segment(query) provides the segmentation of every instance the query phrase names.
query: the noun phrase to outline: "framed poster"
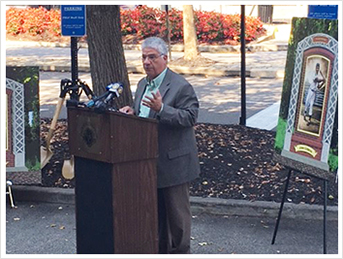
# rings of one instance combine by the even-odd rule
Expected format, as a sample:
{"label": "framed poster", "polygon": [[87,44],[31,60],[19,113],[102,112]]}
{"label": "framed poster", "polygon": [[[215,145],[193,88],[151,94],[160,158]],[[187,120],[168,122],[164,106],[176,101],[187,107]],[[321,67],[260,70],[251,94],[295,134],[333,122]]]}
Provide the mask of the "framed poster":
{"label": "framed poster", "polygon": [[39,104],[39,67],[17,67],[7,66],[6,69],[6,154],[6,174],[8,179],[12,180],[14,184],[32,184],[41,183],[40,156],[40,127]]}
{"label": "framed poster", "polygon": [[[293,47],[288,50],[285,76],[275,146],[276,152],[285,160],[285,159],[297,169],[300,168],[295,162],[306,167],[299,166],[309,172],[316,171],[320,173],[315,176],[322,176],[326,178],[324,174],[336,171],[338,167],[338,141],[337,132],[338,118],[337,114],[338,98],[338,49],[337,32],[330,31],[331,35],[327,34],[324,28],[329,28],[330,23],[337,26],[337,21],[333,20],[322,20],[303,18],[294,18],[292,22],[292,30],[294,43]],[[298,29],[304,27],[313,29],[309,30]]]}

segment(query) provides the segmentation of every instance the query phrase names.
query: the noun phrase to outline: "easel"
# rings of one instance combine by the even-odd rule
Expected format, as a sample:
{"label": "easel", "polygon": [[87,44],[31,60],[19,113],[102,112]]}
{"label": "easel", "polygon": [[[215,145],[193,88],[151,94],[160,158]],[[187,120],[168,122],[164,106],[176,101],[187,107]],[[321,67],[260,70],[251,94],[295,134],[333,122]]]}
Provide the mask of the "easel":
{"label": "easel", "polygon": [[[286,121],[286,129],[280,131],[280,137],[284,132],[283,143],[278,143],[277,148],[282,154],[274,152],[274,159],[284,166],[289,170],[285,188],[273,237],[272,244],[274,244],[288,187],[290,176],[292,170],[304,173],[324,180],[324,197],[323,248],[324,255],[327,251],[326,246],[327,187],[327,180],[335,176],[330,170],[328,163],[329,153],[332,146],[336,146],[338,150],[338,111],[338,77],[338,41],[333,37],[327,34],[327,31],[319,28],[317,33],[307,32],[297,35],[296,29],[292,27],[293,35],[293,43],[298,47],[294,50],[295,58],[287,60],[290,65],[287,65],[286,72],[293,71],[293,74],[285,76],[284,86],[292,86],[283,88],[282,102],[287,104],[280,108],[280,118]],[[319,129],[314,131],[304,125],[305,118],[301,120],[304,115],[304,110],[302,105],[304,98],[303,94],[305,89],[305,76],[310,65],[310,61],[313,57],[313,64],[322,64],[322,67],[326,67],[326,81],[325,92],[323,100],[318,106],[321,116],[317,116],[319,123]],[[292,24],[300,23],[296,26],[300,28],[300,24],[308,26],[314,22],[310,19],[305,19],[301,21],[294,17]],[[327,23],[324,21],[314,21],[319,22]],[[314,83],[319,83],[315,79]]]}
{"label": "easel", "polygon": [[[280,207],[276,223],[272,240],[271,244],[274,244],[278,229],[285,200],[287,194],[289,182],[291,175],[292,171],[297,171],[311,176],[320,179],[324,181],[324,191],[323,196],[324,200],[323,223],[323,254],[327,254],[327,196],[327,182],[330,175],[325,171],[302,164],[298,162],[292,160],[292,161],[277,154],[274,154],[274,159],[278,160],[282,165],[283,163],[287,169],[288,167],[288,175],[286,180],[285,187]],[[312,173],[306,173],[306,167]],[[298,167],[298,169],[294,169],[294,167]],[[291,163],[294,166],[290,166]],[[329,176],[326,179],[325,176]]]}

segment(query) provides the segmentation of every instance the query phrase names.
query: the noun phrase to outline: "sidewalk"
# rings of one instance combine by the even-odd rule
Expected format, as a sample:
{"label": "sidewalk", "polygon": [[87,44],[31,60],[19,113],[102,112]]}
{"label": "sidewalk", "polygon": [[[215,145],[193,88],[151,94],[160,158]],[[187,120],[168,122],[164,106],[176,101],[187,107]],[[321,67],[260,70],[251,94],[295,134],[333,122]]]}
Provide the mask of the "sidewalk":
{"label": "sidewalk", "polygon": [[[170,64],[169,67],[179,73],[189,77],[203,77],[198,80],[193,80],[193,86],[196,86],[207,80],[208,81],[206,87],[200,87],[196,88],[201,92],[203,106],[202,111],[199,117],[199,121],[208,122],[208,117],[215,123],[222,122],[227,124],[229,120],[237,121],[239,118],[239,110],[227,106],[232,105],[237,106],[239,101],[235,96],[230,96],[237,91],[232,89],[230,90],[231,95],[226,95],[221,92],[221,97],[225,102],[220,102],[219,105],[209,105],[207,98],[208,94],[205,89],[209,90],[213,88],[209,79],[215,77],[220,78],[220,85],[214,85],[219,91],[226,91],[222,86],[225,84],[234,87],[239,86],[239,78],[241,71],[241,55],[239,51],[240,46],[204,46],[200,45],[201,56],[215,61],[216,63],[208,67],[187,67],[177,66]],[[280,91],[284,74],[287,52],[289,32],[280,31],[284,34],[273,39],[269,39],[259,43],[247,44],[246,61],[246,85],[251,87],[254,91],[260,89],[261,83],[267,87],[267,95],[276,90],[272,94],[277,97]],[[6,42],[6,64],[14,66],[39,66],[42,72],[51,72],[57,74],[56,72],[69,73],[71,69],[70,48],[67,44],[62,45],[53,43],[27,42],[17,42]],[[247,126],[256,127],[270,130],[276,127],[279,106],[274,104],[280,101],[273,98],[272,103],[268,102],[259,102],[260,96],[258,92],[252,96],[248,104],[248,117],[273,104],[273,116],[269,116],[270,123],[267,125],[261,125],[260,116],[266,117],[264,114],[256,114],[257,117],[247,119]],[[139,45],[125,45],[125,56],[128,72],[130,77],[139,74],[145,74],[140,59],[141,53]],[[78,61],[80,74],[89,74],[90,70],[89,63],[88,50],[84,44],[80,44],[81,46],[78,52]],[[175,60],[183,56],[182,45],[175,45],[171,54],[171,59]],[[232,111],[223,119],[222,112],[218,112],[218,109]],[[45,116],[54,106],[45,106],[44,111]],[[61,116],[65,115],[66,111],[62,108]],[[252,102],[257,103],[252,110]],[[49,95],[49,103],[53,95]],[[288,25],[285,29],[290,30]],[[251,93],[247,92],[247,96]],[[48,87],[50,93],[51,89]]]}
{"label": "sidewalk", "polygon": [[[286,56],[291,29],[291,24],[281,24],[277,25],[267,25],[267,35],[256,42],[246,44],[246,76],[254,78],[283,78]],[[6,42],[6,65],[20,66],[37,65],[44,71],[70,71],[71,66],[70,55],[70,48],[69,44],[65,44],[44,42]],[[183,74],[207,75],[216,76],[240,76],[240,66],[241,62],[240,45],[236,46],[224,45],[198,45],[200,54],[217,62],[212,67],[202,67],[192,68],[176,66],[170,66],[174,71]],[[124,49],[127,66],[129,73],[144,73],[141,62],[139,58],[141,54],[140,45],[134,45],[124,44]],[[90,72],[87,43],[79,44],[80,49],[78,54],[79,72]],[[183,45],[177,44],[172,46],[170,60],[174,60],[183,56]],[[18,48],[25,50],[18,55],[13,55],[12,50],[18,50]],[[48,53],[55,49],[59,49],[58,54],[54,57]],[[45,54],[36,53],[38,49],[45,52]]]}

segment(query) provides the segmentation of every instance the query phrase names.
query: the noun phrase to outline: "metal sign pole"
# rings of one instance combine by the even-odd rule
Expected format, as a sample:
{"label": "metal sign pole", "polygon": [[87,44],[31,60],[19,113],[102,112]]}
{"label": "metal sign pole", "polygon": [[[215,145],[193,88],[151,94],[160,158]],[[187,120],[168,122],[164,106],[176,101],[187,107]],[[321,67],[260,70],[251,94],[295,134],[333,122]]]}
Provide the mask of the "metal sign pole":
{"label": "metal sign pole", "polygon": [[169,17],[169,10],[168,5],[165,5],[166,16],[166,20],[167,34],[168,43],[169,55],[169,60],[172,60],[171,51],[170,33]]}
{"label": "metal sign pole", "polygon": [[78,59],[77,54],[78,56],[77,41],[77,37],[71,37],[71,67],[72,79],[73,81],[77,80],[78,76]]}
{"label": "metal sign pole", "polygon": [[[77,41],[78,41],[77,37],[71,37],[71,72],[72,80],[72,84],[74,87],[78,79],[78,52]],[[78,101],[79,99],[78,93],[74,91],[72,91],[71,95],[71,99],[76,100]]]}
{"label": "metal sign pole", "polygon": [[241,110],[240,125],[246,125],[246,80],[245,82],[246,77],[245,52],[245,5],[241,5],[241,34],[240,38],[241,42]]}
{"label": "metal sign pole", "polygon": [[86,5],[61,5],[61,32],[63,36],[70,36],[71,38],[70,44],[71,48],[71,62],[72,90],[70,96],[72,100],[79,100],[79,96],[77,83],[78,79],[78,45],[77,47],[78,37],[83,37],[86,33]]}

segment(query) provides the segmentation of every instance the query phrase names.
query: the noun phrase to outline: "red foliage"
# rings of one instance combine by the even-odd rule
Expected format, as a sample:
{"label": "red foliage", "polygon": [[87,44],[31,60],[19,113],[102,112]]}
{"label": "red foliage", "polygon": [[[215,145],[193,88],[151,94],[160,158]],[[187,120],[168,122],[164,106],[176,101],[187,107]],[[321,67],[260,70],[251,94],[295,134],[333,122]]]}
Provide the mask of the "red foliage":
{"label": "red foliage", "polygon": [[[240,41],[240,27],[241,19],[240,15],[227,15],[214,12],[194,11],[195,23],[198,41],[201,43],[210,43],[214,42],[218,43],[231,44]],[[141,39],[151,36],[155,36],[166,37],[166,14],[161,10],[144,6],[140,6],[133,10],[122,10],[121,13],[122,31],[123,35],[134,34],[138,36]],[[183,41],[183,17],[182,12],[173,8],[169,12],[169,19],[171,38],[172,41]],[[245,23],[246,28],[245,35],[247,42],[254,40],[265,33],[265,29],[263,29],[263,24],[258,18],[247,16]]]}
{"label": "red foliage", "polygon": [[6,11],[6,30],[8,34],[16,35],[19,34],[24,34],[26,33],[34,36],[39,35],[46,33],[50,34],[54,36],[61,36],[60,19],[60,11],[52,9],[53,10],[47,10],[42,7],[37,8],[29,8],[23,9],[11,8]]}
{"label": "red foliage", "polygon": [[[8,34],[17,35],[26,33],[32,35],[49,34],[53,36],[61,36],[60,19],[60,10],[47,10],[42,7],[38,8],[31,8],[21,9],[11,8],[6,11],[6,30]],[[229,44],[240,42],[240,15],[227,15],[214,12],[194,11],[198,43],[208,43]],[[143,5],[131,10],[127,10],[121,9],[121,30],[123,35],[134,35],[139,39],[143,39],[150,36],[155,36],[166,37],[166,13],[160,9],[152,8]],[[169,20],[171,40],[174,42],[183,41],[183,18],[182,11],[174,9],[169,10]],[[246,30],[245,37],[247,42],[251,41],[264,34],[263,23],[257,18],[246,16]]]}

